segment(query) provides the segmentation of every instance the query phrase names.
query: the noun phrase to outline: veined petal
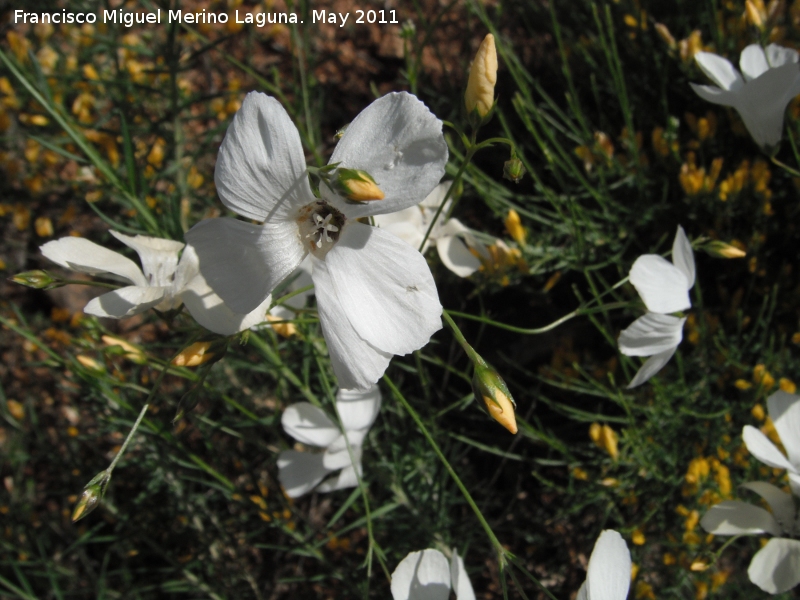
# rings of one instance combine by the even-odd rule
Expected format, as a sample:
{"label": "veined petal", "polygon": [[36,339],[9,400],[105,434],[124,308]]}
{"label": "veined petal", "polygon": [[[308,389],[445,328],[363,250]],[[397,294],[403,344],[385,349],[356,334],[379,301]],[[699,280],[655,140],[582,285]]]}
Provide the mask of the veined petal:
{"label": "veined petal", "polygon": [[314,263],[314,277],[318,301],[321,301],[322,285],[316,284],[318,275],[324,271],[344,312],[339,318],[346,317],[360,337],[376,348],[388,353],[405,355],[424,346],[433,334],[442,327],[441,318],[442,309],[429,267],[421,254],[388,232],[359,223],[352,223],[345,228],[337,244],[329,251],[324,260]]}
{"label": "veined petal", "polygon": [[471,276],[479,269],[481,264],[479,259],[471,253],[465,243],[458,237],[454,235],[440,236],[436,241],[437,250],[442,263],[452,272],[458,276],[463,278]]}
{"label": "veined petal", "polygon": [[373,385],[365,390],[358,390],[340,389],[337,394],[337,410],[346,431],[365,429],[371,427],[380,411],[381,403],[381,394],[377,385]]}
{"label": "veined petal", "polygon": [[201,274],[197,274],[181,291],[180,296],[186,307],[192,316],[200,325],[213,332],[222,335],[232,335],[256,325],[264,321],[272,298],[269,294],[266,299],[250,313],[243,314],[233,312],[211,288]]}
{"label": "veined petal", "polygon": [[48,259],[65,268],[92,275],[112,274],[134,285],[145,287],[148,283],[141,270],[134,262],[118,253],[83,238],[69,236],[48,242],[40,247],[42,254]]}
{"label": "veined petal", "polygon": [[588,597],[592,600],[626,600],[631,578],[631,562],[630,553],[624,540],[618,532],[611,530],[604,530],[596,542],[588,564],[586,584],[588,588]]}
{"label": "veined petal", "polygon": [[326,493],[334,491],[358,486],[358,480],[355,469],[351,464],[346,467],[341,469],[339,473],[325,480],[317,488],[317,492]]}
{"label": "veined petal", "polygon": [[450,593],[450,568],[447,560],[442,553],[434,549],[426,549],[426,550],[409,553],[398,565],[391,576],[391,591],[394,600],[448,600]]}
{"label": "veined petal", "polygon": [[719,105],[726,106],[735,106],[737,99],[737,93],[724,90],[715,86],[702,85],[690,83],[690,85],[695,93],[706,101]]}
{"label": "veined petal", "polygon": [[695,282],[695,263],[693,251],[689,240],[683,228],[679,225],[677,230],[672,249],[672,262],[686,277],[690,290]]}
{"label": "veined petal", "polygon": [[654,254],[647,254],[639,257],[634,263],[629,274],[630,282],[636,289],[649,311],[664,314],[685,310],[691,307],[688,291],[690,287],[687,277],[679,268],[662,257]]}
{"label": "veined petal", "polygon": [[183,247],[185,243],[166,239],[140,235],[128,236],[112,230],[110,234],[127,246],[135,250],[139,256],[148,285],[165,287],[170,285],[176,272],[178,261],[178,254]]}
{"label": "veined petal", "polygon": [[681,342],[683,326],[686,319],[657,313],[649,312],[636,320],[627,328],[621,332],[618,341],[620,352],[628,356],[650,356],[671,350],[673,352]]}
{"label": "veined petal", "polygon": [[661,370],[671,358],[677,349],[677,346],[652,356],[642,365],[630,383],[628,384],[627,389],[632,389],[646,382]]}
{"label": "veined petal", "polygon": [[360,337],[345,315],[345,309],[335,292],[331,277],[323,262],[313,257],[314,267],[312,276],[314,280],[320,322],[329,352],[333,369],[340,386],[349,389],[368,389],[382,376],[392,358],[392,354],[379,350]]}
{"label": "veined petal", "polygon": [[281,420],[281,424],[286,432],[301,443],[326,448],[342,434],[337,425],[329,418],[323,410],[307,402],[299,402],[291,405],[284,410]]}
{"label": "veined petal", "polygon": [[330,472],[322,465],[322,455],[291,450],[287,450],[280,453],[277,463],[279,470],[278,478],[287,495],[293,499],[312,491]]}
{"label": "veined petal", "polygon": [[756,535],[764,533],[769,533],[776,536],[781,534],[781,527],[772,514],[762,508],[739,501],[724,501],[711,507],[700,520],[700,524],[706,531],[715,535]]}
{"label": "veined petal", "polygon": [[91,300],[84,308],[84,313],[99,317],[114,318],[118,319],[138,314],[158,305],[165,297],[167,289],[162,287],[128,286],[109,292]]}
{"label": "veined petal", "polygon": [[775,468],[784,469],[791,471],[795,470],[789,461],[771,441],[767,437],[764,433],[752,426],[748,425],[743,427],[742,436],[744,442],[749,452],[762,463]]}
{"label": "veined petal", "polygon": [[458,552],[454,548],[450,566],[451,583],[456,596],[457,600],[476,600],[475,593],[465,569],[464,563]]}
{"label": "veined petal", "polygon": [[766,49],[766,54],[768,62],[771,68],[775,68],[790,63],[796,63],[800,60],[800,56],[796,50],[779,46],[775,44],[769,44]]}
{"label": "veined petal", "polygon": [[771,395],[767,401],[768,411],[788,456],[790,463],[795,466],[795,471],[800,470],[800,396],[782,391],[778,391]]}
{"label": "veined petal", "polygon": [[748,83],[738,96],[734,106],[737,110],[750,134],[759,146],[768,148],[776,145],[781,141],[785,111],[788,104],[800,91],[800,64],[790,63],[767,71],[757,78]]}
{"label": "veined petal", "polygon": [[750,44],[741,52],[739,65],[742,74],[746,82],[755,79],[764,73],[770,68],[764,50],[760,44]]}
{"label": "veined petal", "polygon": [[737,91],[743,87],[744,82],[740,74],[727,59],[712,53],[706,52],[697,52],[694,57],[696,62],[703,72],[718,86],[722,89],[728,91]]}
{"label": "veined petal", "polygon": [[443,177],[449,151],[442,135],[442,122],[415,96],[402,92],[388,94],[373,102],[354,119],[337,145],[329,163],[341,163],[342,167],[367,171],[385,195],[383,200],[356,204],[341,199],[325,186],[320,189],[322,196],[351,219],[394,212],[421,203]]}
{"label": "veined petal", "polygon": [[759,495],[767,502],[771,509],[774,517],[780,526],[784,533],[791,535],[795,519],[795,505],[792,495],[784,492],[775,486],[766,482],[752,482],[744,483],[740,487],[751,490]]}
{"label": "veined petal", "polygon": [[748,575],[751,581],[764,591],[774,595],[785,592],[795,587],[800,581],[800,541],[782,538],[776,538],[771,540],[753,556],[748,571]]}
{"label": "veined petal", "polygon": [[227,218],[219,218],[202,221],[185,234],[186,239],[195,249],[199,258],[200,272],[210,286],[234,312],[246,314],[256,309],[280,282],[292,273],[306,255],[306,251],[300,241],[296,223],[268,223],[262,226]]}
{"label": "veined petal", "polygon": [[261,221],[277,219],[281,221],[292,220],[297,209],[315,200],[307,178],[305,157],[298,132],[285,110],[277,100],[263,93],[251,92],[245,98],[227,131],[219,151],[215,172],[215,185],[222,201],[228,208],[244,217]]}

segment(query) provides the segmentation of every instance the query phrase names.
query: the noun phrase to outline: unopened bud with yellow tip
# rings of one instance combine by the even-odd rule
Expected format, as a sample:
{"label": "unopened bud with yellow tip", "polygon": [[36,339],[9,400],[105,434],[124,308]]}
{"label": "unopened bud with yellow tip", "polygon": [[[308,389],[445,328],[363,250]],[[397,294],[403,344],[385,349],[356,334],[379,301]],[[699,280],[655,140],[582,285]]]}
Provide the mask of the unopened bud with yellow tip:
{"label": "unopened bud with yellow tip", "polygon": [[767,20],[767,12],[763,2],[763,0],[746,0],[745,5],[745,14],[748,22],[760,30],[764,30]]}
{"label": "unopened bud with yellow tip", "polygon": [[339,194],[349,200],[359,202],[364,202],[380,200],[384,199],[385,195],[373,178],[366,172],[361,170],[344,168],[338,168],[332,182],[334,190]]}
{"label": "unopened bud with yellow tip", "polygon": [[193,367],[204,364],[212,360],[216,361],[221,359],[227,349],[227,340],[215,341],[198,341],[186,347],[172,359],[171,363],[176,366]]}
{"label": "unopened bud with yellow tip", "polygon": [[742,258],[746,256],[746,252],[740,248],[731,244],[716,240],[712,240],[705,243],[702,247],[704,251],[713,257],[718,258],[724,258],[729,259]]}
{"label": "unopened bud with yellow tip", "polygon": [[518,429],[515,416],[515,403],[504,381],[494,368],[485,363],[481,364],[475,363],[475,371],[472,382],[474,394],[478,398],[482,398],[491,417],[513,434],[517,433]]}
{"label": "unopened bud with yellow tip", "polygon": [[524,246],[526,242],[527,233],[521,222],[520,216],[514,209],[510,209],[505,220],[505,227],[509,234],[520,246]]}
{"label": "unopened bud with yellow tip", "polygon": [[476,111],[482,119],[489,113],[494,104],[494,89],[497,77],[498,62],[494,38],[492,34],[487,34],[480,46],[470,69],[465,99],[465,104],[468,114]]}
{"label": "unopened bud with yellow tip", "polygon": [[49,290],[64,285],[45,271],[41,270],[35,270],[26,272],[19,273],[11,277],[10,280],[18,284],[37,289],[44,289]]}
{"label": "unopened bud with yellow tip", "polygon": [[294,323],[290,322],[283,318],[278,316],[267,314],[266,318],[273,330],[282,337],[289,338],[297,334],[297,329]]}
{"label": "unopened bud with yellow tip", "polygon": [[102,471],[91,480],[85,487],[72,513],[72,521],[76,522],[89,514],[97,507],[104,496],[110,480],[110,474],[106,471]]}

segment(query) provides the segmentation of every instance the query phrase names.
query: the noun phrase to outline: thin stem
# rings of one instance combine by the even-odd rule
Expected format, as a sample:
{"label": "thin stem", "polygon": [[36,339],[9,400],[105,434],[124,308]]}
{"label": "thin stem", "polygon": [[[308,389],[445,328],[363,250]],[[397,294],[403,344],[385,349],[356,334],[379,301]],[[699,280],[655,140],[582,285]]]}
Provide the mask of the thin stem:
{"label": "thin stem", "polygon": [[383,379],[389,387],[395,397],[410,415],[434,451],[472,509],[496,551],[500,568],[504,568],[507,562],[513,555],[502,546],[469,492],[423,423],[420,417],[387,375],[384,374]]}
{"label": "thin stem", "polygon": [[[110,465],[106,470],[109,477],[112,473],[116,465],[121,458],[139,426],[145,415],[150,405],[148,401],[142,408],[137,419],[120,449]],[[166,372],[165,369],[162,374]]]}
{"label": "thin stem", "polygon": [[464,160],[454,178],[453,181],[438,208],[428,228],[418,249],[421,253],[425,246],[430,235],[441,214],[445,205],[449,199],[458,182],[461,178],[474,153],[474,149],[470,148],[467,152]]}
{"label": "thin stem", "polygon": [[800,171],[797,170],[784,163],[773,156],[771,160],[775,165],[785,170],[791,175],[795,177],[800,177]]}
{"label": "thin stem", "polygon": [[467,341],[460,329],[451,318],[449,312],[458,316],[464,316],[466,313],[459,313],[452,311],[443,310],[443,318],[450,328],[455,338],[459,343],[472,361],[482,366],[485,366],[485,362],[482,358],[472,347]]}

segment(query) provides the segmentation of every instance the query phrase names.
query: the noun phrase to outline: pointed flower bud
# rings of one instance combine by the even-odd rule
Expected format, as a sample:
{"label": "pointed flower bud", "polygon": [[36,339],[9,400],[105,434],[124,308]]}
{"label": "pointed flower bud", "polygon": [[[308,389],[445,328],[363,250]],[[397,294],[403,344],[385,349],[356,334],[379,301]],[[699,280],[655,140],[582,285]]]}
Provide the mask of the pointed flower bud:
{"label": "pointed flower bud", "polygon": [[37,289],[52,289],[58,287],[62,284],[45,271],[41,270],[36,270],[19,273],[9,279],[18,284]]}
{"label": "pointed flower bud", "polygon": [[748,22],[760,30],[764,30],[767,18],[766,10],[763,3],[763,0],[746,0],[745,5],[745,12]]}
{"label": "pointed flower bud", "polygon": [[365,202],[369,201],[382,200],[385,196],[373,178],[366,172],[361,170],[344,168],[338,168],[335,177],[332,182],[335,191],[347,199],[358,202]]}
{"label": "pointed flower bud", "polygon": [[717,240],[712,240],[703,244],[702,249],[708,254],[716,258],[725,258],[727,259],[742,258],[746,256],[746,252],[743,250],[733,245]]}
{"label": "pointed flower bud", "polygon": [[521,246],[525,245],[526,241],[527,233],[521,222],[519,215],[514,209],[510,209],[505,220],[505,225],[506,229],[513,239]]}
{"label": "pointed flower bud", "polygon": [[72,521],[76,522],[86,516],[96,508],[104,496],[110,480],[110,476],[107,471],[103,471],[97,475],[85,486],[72,514]]}
{"label": "pointed flower bud", "polygon": [[482,398],[491,417],[512,433],[516,434],[518,430],[515,415],[515,403],[504,381],[494,368],[485,363],[481,364],[476,363],[472,384],[475,397]]}
{"label": "pointed flower bud", "polygon": [[288,322],[283,318],[273,315],[268,314],[266,318],[270,325],[277,334],[285,338],[289,338],[297,334],[297,329],[294,323]]}
{"label": "pointed flower bud", "polygon": [[522,179],[526,171],[522,161],[515,156],[504,163],[503,177],[515,183],[519,183]]}
{"label": "pointed flower bud", "polygon": [[491,109],[494,103],[494,88],[497,78],[498,63],[494,38],[492,34],[487,34],[480,46],[471,65],[465,98],[465,106],[469,114],[476,110],[481,118],[485,117]]}
{"label": "pointed flower bud", "polygon": [[592,423],[589,430],[590,439],[600,448],[604,450],[616,461],[619,453],[618,448],[618,437],[616,432],[609,426],[605,424],[601,425],[598,423]]}
{"label": "pointed flower bud", "polygon": [[199,341],[192,344],[183,349],[179,354],[172,359],[172,364],[176,366],[195,367],[213,360],[215,362],[221,359],[227,348],[227,340],[213,340],[209,341]]}
{"label": "pointed flower bud", "polygon": [[658,34],[661,38],[667,45],[670,50],[675,50],[678,46],[678,45],[675,39],[672,35],[667,26],[661,23],[656,23],[655,28]]}

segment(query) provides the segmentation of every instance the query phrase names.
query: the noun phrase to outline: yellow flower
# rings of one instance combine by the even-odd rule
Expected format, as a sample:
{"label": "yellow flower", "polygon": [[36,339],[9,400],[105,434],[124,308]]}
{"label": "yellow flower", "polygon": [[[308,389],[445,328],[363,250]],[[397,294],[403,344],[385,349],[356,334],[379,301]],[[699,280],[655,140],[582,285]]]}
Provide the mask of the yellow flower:
{"label": "yellow flower", "polygon": [[592,423],[589,430],[589,435],[593,442],[600,448],[606,451],[612,458],[616,460],[619,454],[618,447],[618,435],[611,427],[605,424],[601,425],[598,423]]}
{"label": "yellow flower", "polygon": [[498,63],[494,38],[492,34],[487,34],[480,46],[471,65],[465,98],[465,106],[469,114],[476,110],[481,118],[485,117],[491,109],[494,103],[494,88],[497,78]]}
{"label": "yellow flower", "polygon": [[48,237],[53,235],[54,231],[53,225],[51,220],[47,217],[40,217],[35,220],[34,226],[36,232],[39,237]]}
{"label": "yellow flower", "polygon": [[526,231],[522,224],[518,213],[514,209],[510,209],[506,217],[505,222],[506,229],[513,239],[520,245],[525,245],[526,239]]}
{"label": "yellow flower", "polygon": [[641,530],[637,528],[632,534],[631,540],[634,545],[644,545],[646,541],[645,535]]}
{"label": "yellow flower", "polygon": [[788,393],[793,394],[795,393],[797,388],[796,384],[787,378],[779,378],[779,386],[781,390]]}

